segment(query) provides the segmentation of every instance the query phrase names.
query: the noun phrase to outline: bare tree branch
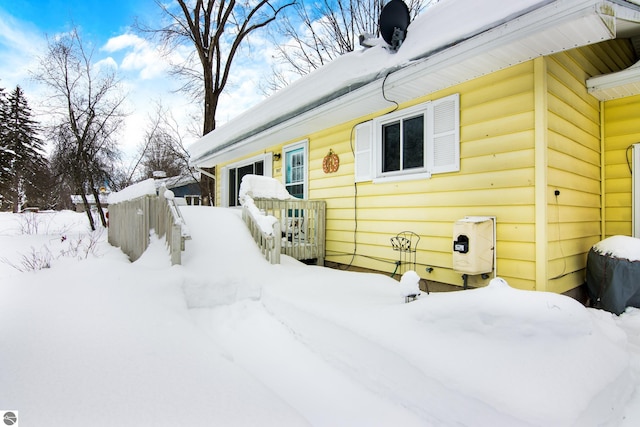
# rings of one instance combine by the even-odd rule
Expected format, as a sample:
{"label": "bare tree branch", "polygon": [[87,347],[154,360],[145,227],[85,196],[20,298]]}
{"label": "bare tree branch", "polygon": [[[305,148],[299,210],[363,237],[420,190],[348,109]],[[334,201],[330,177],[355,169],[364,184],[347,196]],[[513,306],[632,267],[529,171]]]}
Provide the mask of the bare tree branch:
{"label": "bare tree branch", "polygon": [[[297,4],[272,27],[270,31],[276,50],[275,58],[280,68],[274,67],[272,75],[262,87],[263,92],[268,94],[285,86],[295,77],[309,73],[345,53],[355,50],[358,46],[360,34],[368,34],[379,35],[378,20],[385,2],[381,0],[322,0],[316,1],[298,0]],[[439,0],[406,0],[412,19],[428,6]]]}
{"label": "bare tree branch", "polygon": [[48,100],[49,107],[56,117],[50,131],[55,141],[54,158],[53,165],[59,175],[67,177],[73,187],[83,198],[91,227],[96,229],[85,195],[89,193],[94,195],[103,226],[107,226],[98,195],[98,188],[103,180],[107,180],[119,154],[115,140],[115,136],[125,116],[122,107],[125,97],[119,93],[119,83],[113,70],[98,69],[92,61],[92,50],[86,50],[79,35],[75,28],[71,33],[55,40],[48,40],[47,54],[40,61],[40,67],[34,76],[35,80],[43,84],[51,90],[51,96]]}
{"label": "bare tree branch", "polygon": [[228,83],[234,59],[243,41],[253,32],[273,22],[281,11],[293,4],[294,0],[276,0],[282,3],[275,7],[273,1],[259,0],[252,2],[229,0],[174,0],[167,4],[157,0],[155,1],[170,21],[162,28],[151,28],[138,23],[137,28],[144,32],[158,37],[167,52],[178,46],[189,42],[196,50],[181,62],[172,64],[172,74],[183,79],[184,83],[182,90],[203,101],[203,120],[202,135],[216,128],[216,115],[219,99]]}

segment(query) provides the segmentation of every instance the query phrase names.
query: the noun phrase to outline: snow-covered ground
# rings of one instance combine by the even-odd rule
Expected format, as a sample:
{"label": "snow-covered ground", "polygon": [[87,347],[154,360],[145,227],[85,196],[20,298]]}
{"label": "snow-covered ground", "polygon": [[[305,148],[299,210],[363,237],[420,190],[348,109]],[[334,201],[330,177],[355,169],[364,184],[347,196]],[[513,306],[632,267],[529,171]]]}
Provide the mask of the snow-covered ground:
{"label": "snow-covered ground", "polygon": [[[17,410],[23,426],[299,426],[640,426],[640,310],[630,309],[621,316],[585,308],[573,300],[559,295],[515,290],[498,279],[485,289],[423,295],[406,304],[398,283],[387,276],[334,270],[304,265],[283,255],[283,264],[273,266],[264,261],[236,211],[222,208],[182,207],[191,235],[181,266],[171,266],[164,244],[154,238],[147,252],[134,264],[106,242],[106,233],[89,235],[84,214],[66,212],[19,215],[0,213],[0,411]],[[19,272],[43,263],[51,268]]]}

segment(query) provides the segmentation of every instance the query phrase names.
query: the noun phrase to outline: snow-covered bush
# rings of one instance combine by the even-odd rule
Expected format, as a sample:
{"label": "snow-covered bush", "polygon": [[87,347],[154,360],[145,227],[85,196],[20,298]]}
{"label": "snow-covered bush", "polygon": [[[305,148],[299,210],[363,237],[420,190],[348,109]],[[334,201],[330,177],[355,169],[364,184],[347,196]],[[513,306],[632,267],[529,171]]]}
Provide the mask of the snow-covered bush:
{"label": "snow-covered bush", "polygon": [[43,245],[38,251],[32,246],[29,253],[20,255],[20,260],[17,262],[11,261],[3,257],[0,261],[1,262],[21,272],[36,271],[51,267],[52,261],[64,258],[71,258],[80,260],[87,259],[90,255],[94,256],[98,256],[97,247],[104,233],[104,229],[100,229],[86,235],[83,234],[73,239],[68,239],[65,234],[60,237],[60,243],[64,246],[54,255],[48,245]]}

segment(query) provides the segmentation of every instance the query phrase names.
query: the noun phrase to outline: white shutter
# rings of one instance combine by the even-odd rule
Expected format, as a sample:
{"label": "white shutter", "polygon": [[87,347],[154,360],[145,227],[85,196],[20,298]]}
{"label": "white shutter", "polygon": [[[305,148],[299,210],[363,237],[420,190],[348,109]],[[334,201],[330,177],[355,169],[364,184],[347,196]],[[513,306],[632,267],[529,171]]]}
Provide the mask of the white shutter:
{"label": "white shutter", "polygon": [[450,96],[433,101],[427,118],[427,152],[429,171],[433,174],[438,173],[455,172],[460,170],[460,127],[459,94],[455,94]]}
{"label": "white shutter", "polygon": [[355,182],[371,181],[373,179],[372,164],[373,142],[373,129],[372,120],[358,125],[355,128]]}

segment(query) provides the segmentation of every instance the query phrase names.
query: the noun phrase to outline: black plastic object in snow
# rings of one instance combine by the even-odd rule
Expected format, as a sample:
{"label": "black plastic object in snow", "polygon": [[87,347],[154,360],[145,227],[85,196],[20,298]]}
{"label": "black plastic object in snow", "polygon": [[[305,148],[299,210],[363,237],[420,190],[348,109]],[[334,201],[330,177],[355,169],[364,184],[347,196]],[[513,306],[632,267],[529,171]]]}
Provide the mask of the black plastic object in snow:
{"label": "black plastic object in snow", "polygon": [[[403,231],[390,239],[393,250],[398,252],[399,258],[396,264],[396,268],[392,276],[397,272],[401,275],[410,269],[416,271],[416,256],[417,246],[420,238],[416,233],[409,231]],[[411,268],[407,269],[408,264]]]}
{"label": "black plastic object in snow", "polygon": [[406,31],[410,21],[410,15],[407,5],[401,0],[392,0],[384,6],[381,12],[379,20],[380,33],[383,39],[390,45],[393,50],[397,50],[399,48],[406,37]]}
{"label": "black plastic object in snow", "polygon": [[631,261],[600,253],[592,247],[588,254],[587,261],[586,282],[591,306],[619,315],[628,307],[640,307],[640,261]]}

